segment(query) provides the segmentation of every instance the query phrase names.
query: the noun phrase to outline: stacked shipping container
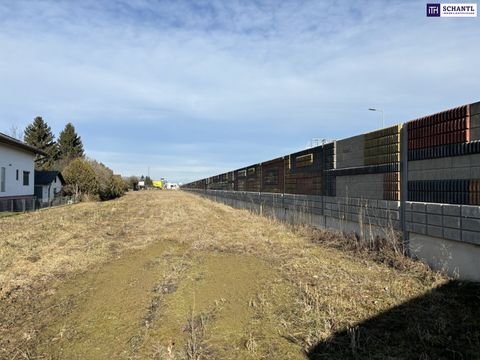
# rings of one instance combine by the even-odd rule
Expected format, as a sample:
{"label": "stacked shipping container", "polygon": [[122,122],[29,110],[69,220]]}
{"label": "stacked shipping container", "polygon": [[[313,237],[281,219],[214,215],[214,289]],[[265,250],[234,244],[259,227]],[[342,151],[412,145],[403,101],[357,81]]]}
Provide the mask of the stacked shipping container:
{"label": "stacked shipping container", "polygon": [[323,192],[323,166],[324,162],[323,158],[324,154],[323,150],[323,146],[319,146],[306,150],[305,150],[289,155],[285,159],[285,192],[293,194],[321,195]]}
{"label": "stacked shipping container", "polygon": [[383,200],[400,200],[400,144],[401,124],[366,134],[365,137],[365,165],[378,165],[385,164],[392,165],[389,172],[385,172],[383,176]]}
{"label": "stacked shipping container", "polygon": [[261,187],[263,192],[280,193],[285,193],[285,159],[282,157],[279,158],[275,159],[265,162],[261,164],[262,170],[262,182]]}
{"label": "stacked shipping container", "polygon": [[381,200],[400,200],[400,136],[401,126],[394,126],[388,128],[361,135],[338,141],[336,168],[328,171],[328,178],[335,179],[336,187],[335,195],[343,197],[366,198]]}
{"label": "stacked shipping container", "polygon": [[444,203],[478,205],[478,174],[475,170],[477,161],[480,160],[480,144],[476,130],[471,134],[472,124],[474,129],[478,129],[478,103],[463,106],[431,115],[411,121],[406,124],[408,132],[408,160],[410,169],[408,179],[408,200]]}

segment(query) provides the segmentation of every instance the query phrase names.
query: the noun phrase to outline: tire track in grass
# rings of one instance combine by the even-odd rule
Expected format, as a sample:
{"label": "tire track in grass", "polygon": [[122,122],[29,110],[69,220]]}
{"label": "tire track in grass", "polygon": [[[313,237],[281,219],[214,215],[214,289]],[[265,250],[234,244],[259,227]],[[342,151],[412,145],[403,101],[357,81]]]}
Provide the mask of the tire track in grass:
{"label": "tire track in grass", "polygon": [[276,316],[280,310],[279,305],[288,304],[288,300],[293,301],[293,290],[270,265],[258,258],[245,255],[203,251],[195,265],[185,274],[176,291],[165,298],[164,308],[157,321],[150,330],[141,351],[142,358],[191,359],[242,359],[275,358],[304,359],[301,348],[280,336],[279,329],[280,325]]}
{"label": "tire track in grass", "polygon": [[55,297],[57,301],[51,305],[60,304],[60,308],[68,305],[69,309],[61,309],[52,314],[48,327],[42,335],[37,350],[37,354],[63,359],[105,359],[109,358],[124,359],[130,358],[141,340],[144,329],[153,322],[161,305],[160,293],[153,291],[160,286],[173,286],[168,283],[170,270],[185,261],[183,254],[185,249],[177,244],[161,242],[102,266],[96,271],[83,274],[61,286]]}

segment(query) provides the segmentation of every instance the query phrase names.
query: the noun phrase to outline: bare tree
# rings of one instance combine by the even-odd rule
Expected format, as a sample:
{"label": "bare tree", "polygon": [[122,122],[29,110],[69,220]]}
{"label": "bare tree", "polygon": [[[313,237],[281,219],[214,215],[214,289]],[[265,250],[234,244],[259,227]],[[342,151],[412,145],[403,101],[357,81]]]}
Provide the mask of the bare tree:
{"label": "bare tree", "polygon": [[9,128],[9,133],[8,135],[16,139],[21,140],[22,140],[22,131],[20,131],[17,125],[11,125],[10,130]]}

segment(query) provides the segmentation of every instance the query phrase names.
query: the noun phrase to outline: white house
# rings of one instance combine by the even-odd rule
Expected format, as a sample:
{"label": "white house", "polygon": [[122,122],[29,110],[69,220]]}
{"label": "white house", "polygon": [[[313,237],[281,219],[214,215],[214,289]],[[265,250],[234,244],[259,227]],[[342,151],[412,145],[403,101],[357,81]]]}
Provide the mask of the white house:
{"label": "white house", "polygon": [[65,184],[62,174],[58,171],[35,171],[35,195],[37,199],[41,202],[45,203],[49,203],[53,201],[60,193],[62,189]]}
{"label": "white house", "polygon": [[[34,198],[34,163],[36,154],[45,155],[42,151],[4,134],[0,132],[0,210],[15,210],[14,207],[18,207],[13,201],[7,202],[10,200],[23,200],[32,201]],[[23,201],[23,206],[25,209],[25,201]]]}

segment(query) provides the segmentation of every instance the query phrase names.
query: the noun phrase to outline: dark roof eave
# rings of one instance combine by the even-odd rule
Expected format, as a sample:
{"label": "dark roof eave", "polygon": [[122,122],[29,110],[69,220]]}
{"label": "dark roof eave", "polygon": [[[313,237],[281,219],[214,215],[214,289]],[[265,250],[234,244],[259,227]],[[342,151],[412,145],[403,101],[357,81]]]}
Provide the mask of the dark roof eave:
{"label": "dark roof eave", "polygon": [[55,179],[57,177],[58,177],[62,185],[65,185],[65,181],[62,175],[59,171],[43,171],[35,170],[35,177],[34,179],[35,185],[48,185],[52,183]]}
{"label": "dark roof eave", "polygon": [[3,143],[32,153],[44,156],[48,156],[46,153],[41,150],[37,148],[22,142],[14,138],[9,136],[2,133],[0,133],[0,143]]}
{"label": "dark roof eave", "polygon": [[61,183],[63,187],[66,183],[64,179],[62,174],[60,173],[62,172],[58,172],[57,176],[58,176],[61,182]]}

